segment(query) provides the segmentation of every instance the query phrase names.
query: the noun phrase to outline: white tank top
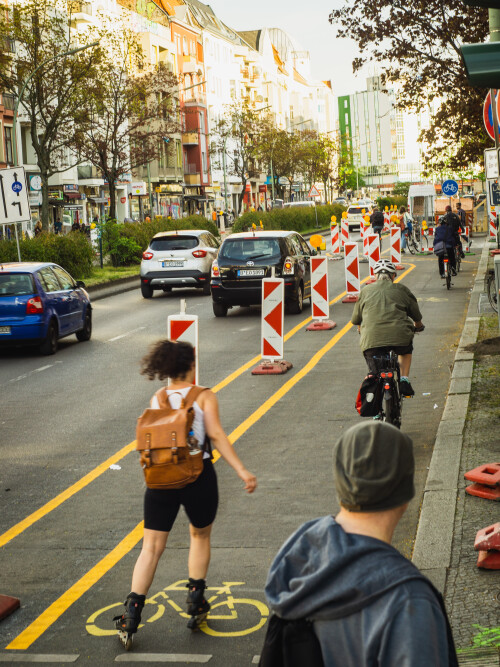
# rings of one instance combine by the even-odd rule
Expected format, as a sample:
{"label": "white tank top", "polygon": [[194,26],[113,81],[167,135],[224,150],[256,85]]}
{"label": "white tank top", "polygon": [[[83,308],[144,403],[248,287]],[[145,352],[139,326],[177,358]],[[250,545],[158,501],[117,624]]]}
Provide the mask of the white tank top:
{"label": "white tank top", "polygon": [[[193,404],[194,412],[195,413],[192,428],[195,436],[201,448],[205,441],[206,433],[204,421],[204,414],[196,400]],[[179,409],[180,407],[182,398],[186,398],[191,387],[186,387],[182,389],[174,390],[166,389],[170,404],[173,409]],[[151,402],[151,408],[156,409],[160,408],[156,395],[154,395]],[[210,458],[210,454],[208,452],[204,452],[204,458]]]}

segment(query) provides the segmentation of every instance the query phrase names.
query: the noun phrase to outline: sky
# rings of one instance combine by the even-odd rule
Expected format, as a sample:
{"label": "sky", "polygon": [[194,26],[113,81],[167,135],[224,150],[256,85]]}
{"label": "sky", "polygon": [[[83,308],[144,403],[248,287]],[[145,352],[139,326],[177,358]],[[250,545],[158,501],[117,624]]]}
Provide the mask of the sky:
{"label": "sky", "polygon": [[287,0],[254,0],[244,3],[227,0],[204,0],[224,23],[236,30],[252,30],[264,27],[279,27],[287,32],[306,50],[310,52],[312,74],[315,79],[332,80],[335,95],[343,95],[366,89],[365,80],[368,73],[355,77],[352,72],[352,60],[357,54],[356,44],[347,39],[335,39],[336,29],[327,21],[331,10],[343,6],[344,0]]}

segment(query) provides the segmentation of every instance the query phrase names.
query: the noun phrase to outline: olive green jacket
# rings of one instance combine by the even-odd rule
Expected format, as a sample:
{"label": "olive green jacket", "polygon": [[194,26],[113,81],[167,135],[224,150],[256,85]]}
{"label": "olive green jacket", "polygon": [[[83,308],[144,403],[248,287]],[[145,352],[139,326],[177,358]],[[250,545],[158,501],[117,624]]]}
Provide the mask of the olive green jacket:
{"label": "olive green jacket", "polygon": [[411,344],[414,334],[413,323],[421,321],[422,317],[416,298],[406,286],[385,280],[380,280],[363,288],[358,301],[355,305],[351,321],[355,325],[361,325],[361,339],[360,344],[363,351],[374,347],[397,346],[405,346]]}

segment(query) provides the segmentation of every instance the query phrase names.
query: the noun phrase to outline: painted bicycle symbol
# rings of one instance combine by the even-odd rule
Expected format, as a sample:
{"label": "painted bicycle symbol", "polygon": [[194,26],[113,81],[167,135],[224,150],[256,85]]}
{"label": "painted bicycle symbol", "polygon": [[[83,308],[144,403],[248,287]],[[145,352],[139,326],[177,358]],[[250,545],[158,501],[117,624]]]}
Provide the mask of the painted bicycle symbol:
{"label": "painted bicycle symbol", "polygon": [[[207,587],[206,591],[214,593],[207,598],[211,608],[207,618],[198,628],[206,634],[215,637],[237,637],[247,635],[257,631],[265,624],[269,615],[269,609],[263,602],[254,599],[240,598],[235,598],[231,591],[232,587],[245,585],[245,582],[222,582],[222,586]],[[142,616],[142,620],[147,623],[152,623],[160,619],[166,611],[168,605],[184,619],[191,618],[175,600],[174,597],[184,600],[186,591],[187,580],[179,580],[160,591],[146,600]],[[123,602],[117,602],[96,611],[88,619],[86,623],[86,631],[93,636],[112,636],[116,634],[116,629],[110,629],[112,615],[111,610],[123,607]],[[228,621],[232,621],[230,630],[226,629]],[[220,596],[226,596],[224,600],[217,601]],[[183,592],[183,596],[174,595],[179,592]],[[139,627],[144,627],[144,622]]]}

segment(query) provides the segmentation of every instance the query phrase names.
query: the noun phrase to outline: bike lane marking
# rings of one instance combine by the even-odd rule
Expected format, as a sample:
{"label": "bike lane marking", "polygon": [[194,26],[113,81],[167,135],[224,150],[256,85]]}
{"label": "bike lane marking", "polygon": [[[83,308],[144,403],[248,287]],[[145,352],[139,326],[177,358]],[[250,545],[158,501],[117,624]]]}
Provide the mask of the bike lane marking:
{"label": "bike lane marking", "polygon": [[[92,470],[79,480],[22,520],[0,535],[0,548],[2,547],[73,496],[108,470],[110,466],[117,463],[135,450],[136,444],[135,439]],[[232,373],[212,388],[213,393],[220,391],[257,363],[262,358],[258,355]],[[298,324],[286,334],[284,340],[287,341],[312,320],[311,316]],[[334,304],[346,295],[345,291],[330,301],[330,305]],[[362,281],[367,281],[368,277]]]}
{"label": "bike lane marking", "polygon": [[[27,649],[61,616],[131,550],[135,547],[142,538],[143,528],[142,520],[116,547],[84,575],[54,602],[23,631],[4,648],[11,650],[18,650]],[[268,399],[238,427],[230,434],[229,438],[232,445],[270,410],[273,406],[316,366],[319,362],[354,325],[349,321],[334,337],[317,352],[313,356],[307,364]],[[414,269],[415,265],[411,264],[394,282],[399,282]],[[214,449],[214,463],[220,458],[220,454]]]}

